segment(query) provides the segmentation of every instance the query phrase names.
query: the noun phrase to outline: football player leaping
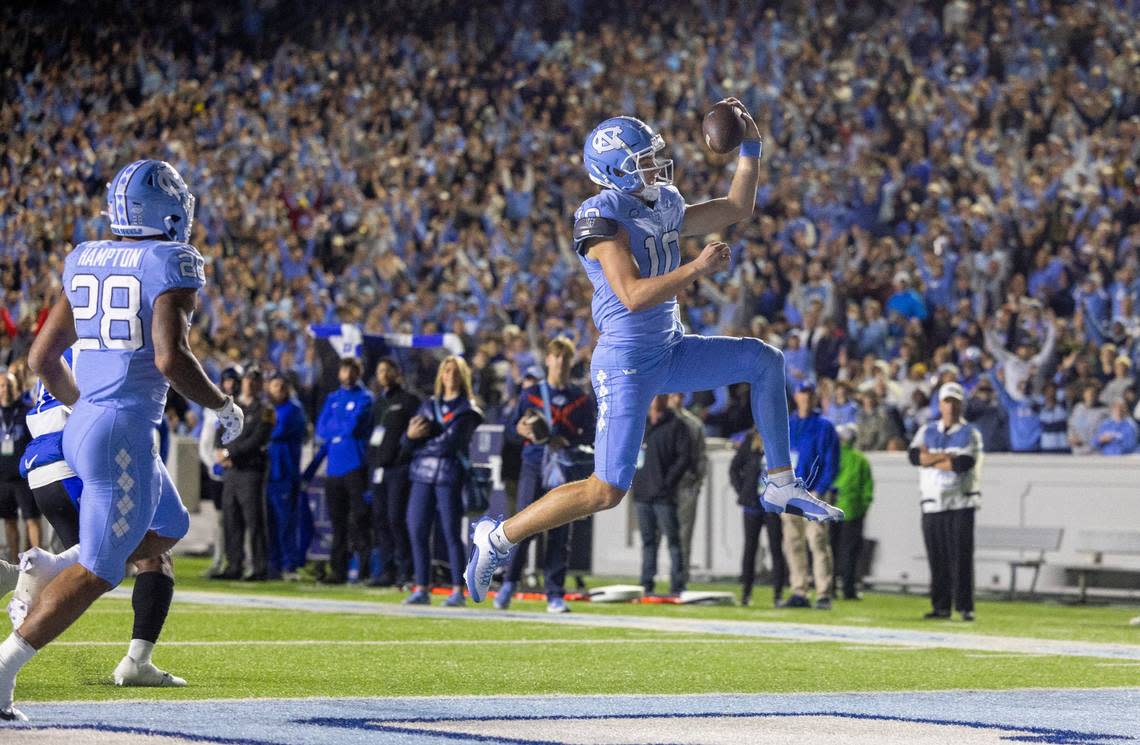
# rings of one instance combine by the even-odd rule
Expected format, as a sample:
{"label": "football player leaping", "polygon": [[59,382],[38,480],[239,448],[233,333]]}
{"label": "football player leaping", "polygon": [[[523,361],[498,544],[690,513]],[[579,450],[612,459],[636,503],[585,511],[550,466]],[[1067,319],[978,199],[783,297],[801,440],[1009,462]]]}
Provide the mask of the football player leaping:
{"label": "football player leaping", "polygon": [[758,339],[685,335],[675,295],[694,281],[728,267],[730,248],[720,241],[707,244],[696,260],[681,264],[680,239],[712,233],[749,217],[754,209],[761,145],[758,127],[738,100],[730,99],[746,121],[747,129],[728,196],[689,206],[672,183],[672,160],[657,160],[665,141],[647,125],[631,116],[603,120],[586,139],[583,161],[589,178],[603,190],[585,201],[575,214],[574,237],[575,249],[593,285],[592,314],[600,335],[592,360],[591,376],[598,403],[594,474],[584,480],[563,485],[504,522],[484,517],[473,526],[472,551],[465,577],[472,599],[483,600],[494,572],[515,544],[527,537],[617,505],[631,486],[650,402],[657,394],[705,390],[741,382],[750,382],[752,412],[765,445],[770,475],[759,502],[768,511],[796,514],[815,521],[842,520],[843,512],[812,496],[792,470],[783,354]]}
{"label": "football player leaping", "polygon": [[[189,517],[152,441],[152,431],[162,416],[169,384],[190,400],[217,411],[225,443],[237,436],[242,427],[243,412],[208,379],[188,345],[188,332],[199,289],[204,285],[203,259],[189,241],[195,201],[177,170],[162,161],[142,160],[125,167],[109,186],[108,207],[111,231],[122,239],[81,243],[67,257],[63,274],[64,294],[55,304],[29,355],[29,363],[54,398],[73,408],[62,433],[63,456],[83,483],[78,545],[51,559],[60,571],[35,598],[28,598],[29,613],[17,630],[0,644],[0,720],[26,720],[12,704],[16,674],[37,651],[64,631],[100,596],[121,582],[127,562],[157,561],[188,532]],[[60,356],[75,342],[81,351],[73,375]]]}

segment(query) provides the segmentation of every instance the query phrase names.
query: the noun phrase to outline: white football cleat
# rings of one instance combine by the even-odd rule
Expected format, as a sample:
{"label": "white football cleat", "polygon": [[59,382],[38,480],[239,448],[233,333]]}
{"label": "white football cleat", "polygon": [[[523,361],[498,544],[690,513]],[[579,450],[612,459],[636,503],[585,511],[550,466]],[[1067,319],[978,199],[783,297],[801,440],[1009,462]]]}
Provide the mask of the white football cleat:
{"label": "white football cleat", "polygon": [[62,571],[74,564],[78,560],[69,560],[39,548],[33,547],[20,554],[18,564],[20,572],[11,600],[8,605],[8,614],[14,629],[18,629],[23,622],[44,588]]}
{"label": "white football cleat", "polygon": [[13,630],[18,630],[23,624],[27,616],[30,609],[27,603],[22,600],[12,598],[7,605],[7,613],[11,623]]}
{"label": "white football cleat", "polygon": [[793,482],[784,486],[777,486],[769,480],[760,496],[760,505],[767,512],[792,514],[801,516],[810,521],[825,522],[833,521],[838,522],[844,520],[844,511],[817,498],[809,492],[801,478],[796,478]]}
{"label": "white football cleat", "polygon": [[490,535],[499,525],[501,521],[486,517],[482,517],[472,525],[471,543],[471,555],[464,575],[468,590],[473,602],[482,602],[486,595],[496,569],[505,562],[510,555],[509,551],[498,551],[492,546]]}
{"label": "white football cleat", "polygon": [[138,663],[128,655],[123,658],[114,670],[113,677],[115,685],[129,687],[183,687],[188,684],[185,680],[160,669],[150,662]]}
{"label": "white football cleat", "polygon": [[0,721],[6,721],[25,722],[29,721],[27,716],[17,709],[12,705],[0,710]]}

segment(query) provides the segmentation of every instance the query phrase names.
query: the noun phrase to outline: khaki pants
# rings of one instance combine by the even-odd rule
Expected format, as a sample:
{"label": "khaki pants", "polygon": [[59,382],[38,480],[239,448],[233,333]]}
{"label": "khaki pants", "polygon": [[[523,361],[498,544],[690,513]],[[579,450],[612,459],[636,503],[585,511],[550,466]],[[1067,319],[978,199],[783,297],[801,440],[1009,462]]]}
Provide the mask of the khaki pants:
{"label": "khaki pants", "polygon": [[813,560],[812,570],[814,575],[816,598],[830,597],[830,589],[833,563],[828,526],[822,523],[809,521],[799,516],[782,514],[783,542],[783,551],[788,567],[790,589],[794,595],[807,596],[809,581],[806,550],[809,543]]}

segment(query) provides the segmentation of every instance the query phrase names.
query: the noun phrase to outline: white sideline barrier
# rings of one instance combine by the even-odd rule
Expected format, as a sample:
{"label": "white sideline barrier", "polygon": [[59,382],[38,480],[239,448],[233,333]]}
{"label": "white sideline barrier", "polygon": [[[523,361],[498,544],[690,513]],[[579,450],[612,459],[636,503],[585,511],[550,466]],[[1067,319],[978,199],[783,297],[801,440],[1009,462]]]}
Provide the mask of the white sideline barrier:
{"label": "white sideline barrier", "polygon": [[[1140,529],[1140,456],[1113,457],[994,454],[984,457],[982,477],[983,505],[977,516],[977,524],[1060,527],[1066,529],[1060,551],[1047,553],[1037,590],[1046,593],[1074,592],[1073,586],[1066,586],[1062,565],[1088,562],[1091,558],[1073,550],[1079,529]],[[875,484],[875,500],[865,522],[864,536],[878,541],[868,581],[887,585],[926,588],[929,578],[921,532],[916,470],[902,453],[870,453]],[[739,577],[743,542],[741,511],[727,474],[733,453],[729,450],[710,449],[710,474],[700,498],[692,548],[691,570],[694,577]],[[600,575],[639,576],[641,547],[631,500],[625,500],[617,508],[594,516],[593,572]],[[1009,568],[1003,563],[977,562],[976,587],[1000,590],[1009,586]],[[1140,557],[1106,557],[1106,565],[1140,568]],[[659,580],[667,577],[669,559],[663,539],[658,556]],[[762,552],[766,551],[766,535],[762,541]],[[1140,596],[1140,581],[1133,592]]]}

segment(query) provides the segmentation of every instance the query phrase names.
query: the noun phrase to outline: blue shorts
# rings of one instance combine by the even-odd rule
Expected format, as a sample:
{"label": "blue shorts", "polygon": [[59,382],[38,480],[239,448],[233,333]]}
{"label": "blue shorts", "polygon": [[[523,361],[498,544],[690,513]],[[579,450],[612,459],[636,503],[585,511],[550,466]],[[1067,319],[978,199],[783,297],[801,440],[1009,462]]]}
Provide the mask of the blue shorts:
{"label": "blue shorts", "polygon": [[115,587],[123,579],[127,562],[149,529],[167,538],[182,538],[189,529],[189,518],[166,468],[160,459],[153,436],[154,426],[150,420],[125,411],[107,408],[81,401],[76,404],[64,429],[63,446],[65,458],[82,482],[80,514],[80,564]]}
{"label": "blue shorts", "polygon": [[[768,367],[778,364],[782,373],[782,358],[779,351],[755,338],[684,336],[675,344],[650,352],[611,348],[600,345],[595,349],[591,364],[591,379],[598,404],[595,444],[595,477],[624,490],[628,490],[633,480],[651,401],[658,394],[704,391],[742,382],[757,384]],[[779,396],[782,406],[787,406],[781,378]]]}

